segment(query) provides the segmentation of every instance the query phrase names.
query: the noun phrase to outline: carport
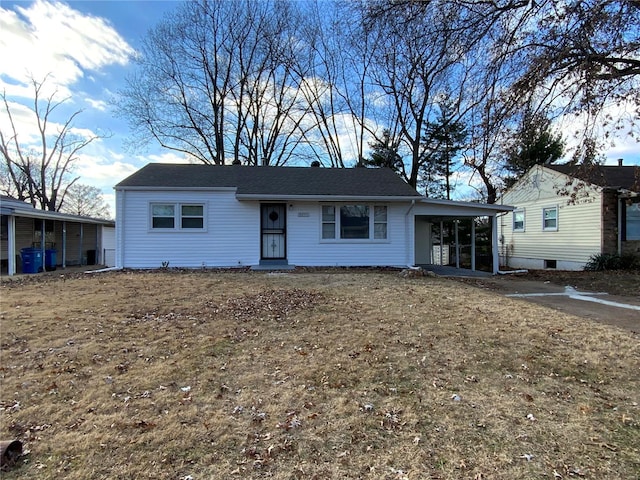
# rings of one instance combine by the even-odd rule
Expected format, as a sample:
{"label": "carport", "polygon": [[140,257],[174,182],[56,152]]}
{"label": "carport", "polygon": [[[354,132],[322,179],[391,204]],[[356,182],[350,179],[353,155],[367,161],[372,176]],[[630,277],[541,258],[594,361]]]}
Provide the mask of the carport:
{"label": "carport", "polygon": [[497,218],[513,210],[511,206],[463,202],[439,199],[424,198],[412,205],[410,212],[413,219],[414,244],[412,249],[414,265],[426,267],[433,266],[447,266],[459,269],[467,269],[474,272],[480,268],[495,274],[499,269],[499,254]]}
{"label": "carport", "polygon": [[[40,210],[24,202],[2,195],[0,199],[1,217],[0,240],[0,257],[2,274],[13,275],[21,272],[21,249],[28,248],[39,251],[43,270],[48,266],[52,268],[82,265],[108,265],[109,259],[115,257],[110,244],[110,238],[115,239],[115,225],[113,221]],[[51,265],[46,264],[49,260],[53,261]]]}

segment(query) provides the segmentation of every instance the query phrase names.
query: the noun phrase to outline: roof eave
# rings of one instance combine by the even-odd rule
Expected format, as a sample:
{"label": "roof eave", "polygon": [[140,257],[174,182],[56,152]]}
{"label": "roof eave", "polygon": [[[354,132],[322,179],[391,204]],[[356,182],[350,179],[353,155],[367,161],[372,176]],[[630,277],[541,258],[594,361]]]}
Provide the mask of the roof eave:
{"label": "roof eave", "polygon": [[179,191],[187,191],[191,192],[196,191],[214,191],[235,192],[238,187],[219,187],[197,186],[180,187],[170,186],[154,186],[150,185],[146,186],[126,186],[116,185],[115,190],[118,191]]}

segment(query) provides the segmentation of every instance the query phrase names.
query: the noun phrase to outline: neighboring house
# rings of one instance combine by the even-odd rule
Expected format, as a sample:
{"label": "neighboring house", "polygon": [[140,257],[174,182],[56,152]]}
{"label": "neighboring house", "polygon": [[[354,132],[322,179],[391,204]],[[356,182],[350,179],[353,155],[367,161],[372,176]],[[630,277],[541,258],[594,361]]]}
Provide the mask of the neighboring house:
{"label": "neighboring house", "polygon": [[511,214],[503,216],[500,221],[500,235],[502,263],[510,267],[535,269],[554,268],[565,270],[578,270],[583,268],[592,255],[602,253],[640,253],[640,166],[622,166],[620,161],[620,166],[593,166],[549,165],[534,167],[503,195],[502,202],[517,207]]}
{"label": "neighboring house", "polygon": [[29,248],[40,250],[42,267],[34,269],[38,271],[47,267],[52,268],[92,264],[105,265],[105,257],[111,256],[113,263],[115,243],[115,221],[98,219],[40,210],[22,201],[6,196],[0,196],[1,221],[0,236],[0,255],[2,274],[11,275],[22,272],[22,249]]}
{"label": "neighboring house", "polygon": [[493,271],[498,269],[497,230],[496,215],[510,207],[426,199],[389,169],[298,167],[254,167],[238,165],[221,166],[182,164],[150,164],[116,185],[116,266],[126,268],[190,267],[250,267],[258,268],[302,266],[402,266],[431,263],[434,240],[429,226],[444,219],[490,217],[495,227]]}

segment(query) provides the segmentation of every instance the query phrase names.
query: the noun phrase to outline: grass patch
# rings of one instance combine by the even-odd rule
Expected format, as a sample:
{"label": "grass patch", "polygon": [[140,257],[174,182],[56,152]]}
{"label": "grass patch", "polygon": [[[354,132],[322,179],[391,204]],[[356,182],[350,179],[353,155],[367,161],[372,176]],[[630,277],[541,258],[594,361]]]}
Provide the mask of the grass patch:
{"label": "grass patch", "polygon": [[568,477],[621,479],[636,478],[640,472],[640,347],[637,336],[442,278],[403,279],[392,272],[324,272],[269,275],[264,273],[166,272],[121,272],[2,283],[0,436],[22,440],[29,452],[23,463],[3,478],[77,479],[120,478],[272,478],[279,479],[348,478],[521,479]]}

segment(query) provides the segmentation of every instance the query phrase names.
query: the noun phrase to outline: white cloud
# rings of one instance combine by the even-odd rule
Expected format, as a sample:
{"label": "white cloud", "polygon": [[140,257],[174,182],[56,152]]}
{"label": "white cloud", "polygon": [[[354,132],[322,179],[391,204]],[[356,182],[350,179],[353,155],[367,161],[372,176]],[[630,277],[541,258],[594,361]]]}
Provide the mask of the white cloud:
{"label": "white cloud", "polygon": [[[17,7],[15,11],[0,8],[0,56],[3,60],[0,66],[0,75],[22,83],[31,76],[40,81],[49,73],[53,82],[58,88],[71,85],[84,75],[86,71],[97,71],[104,67],[115,64],[125,65],[134,53],[133,49],[108,22],[101,18],[84,15],[61,2],[49,2],[42,0],[37,0],[27,7]],[[4,85],[9,95],[19,95],[22,90],[14,85]],[[33,92],[29,89],[22,91],[28,98]]]}
{"label": "white cloud", "polygon": [[108,104],[106,101],[102,100],[98,100],[90,98],[86,98],[85,100],[92,108],[103,112],[108,110]]}

